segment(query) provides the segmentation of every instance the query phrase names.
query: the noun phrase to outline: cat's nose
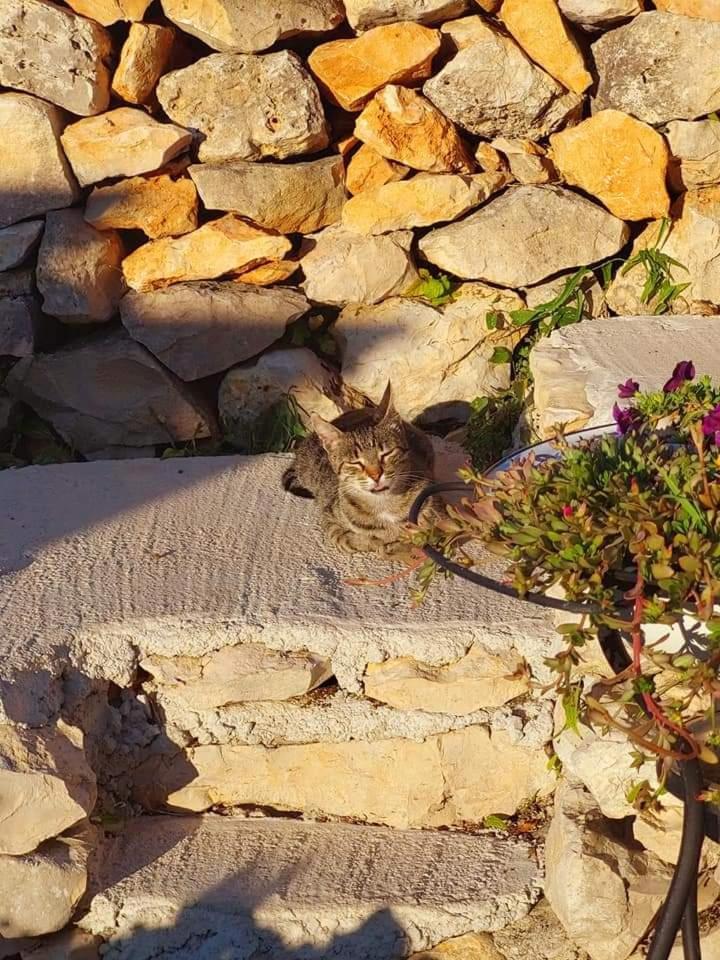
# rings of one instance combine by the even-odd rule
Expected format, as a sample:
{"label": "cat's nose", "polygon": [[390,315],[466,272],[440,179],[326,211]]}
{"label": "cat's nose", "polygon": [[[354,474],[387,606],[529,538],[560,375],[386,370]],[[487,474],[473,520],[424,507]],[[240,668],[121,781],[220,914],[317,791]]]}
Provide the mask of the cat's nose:
{"label": "cat's nose", "polygon": [[365,469],[366,474],[377,484],[380,480],[383,474],[382,468],[368,465]]}

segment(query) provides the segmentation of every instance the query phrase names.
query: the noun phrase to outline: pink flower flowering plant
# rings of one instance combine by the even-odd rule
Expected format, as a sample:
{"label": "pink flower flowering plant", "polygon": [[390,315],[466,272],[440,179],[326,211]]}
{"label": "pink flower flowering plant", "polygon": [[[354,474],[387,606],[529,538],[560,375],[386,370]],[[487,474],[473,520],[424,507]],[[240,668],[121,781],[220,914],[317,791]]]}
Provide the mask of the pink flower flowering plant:
{"label": "pink flower flowering plant", "polygon": [[[478,564],[478,544],[505,559],[505,579],[521,596],[560,588],[564,597],[587,607],[580,621],[559,626],[563,647],[548,662],[566,706],[586,723],[623,729],[633,742],[638,763],[652,755],[670,762],[692,754],[713,763],[720,748],[720,730],[715,731],[715,700],[720,697],[720,521],[720,389],[707,377],[696,378],[692,361],[678,363],[662,389],[643,393],[633,378],[619,385],[614,413],[615,429],[571,445],[560,435],[556,441],[559,457],[535,461],[532,452],[491,476],[469,469],[460,475],[468,485],[468,497],[459,504],[447,506],[442,516],[411,532],[415,545],[431,545],[466,567]],[[621,630],[632,651],[632,667],[604,686],[602,695],[583,695],[582,672],[583,650],[605,628]],[[702,626],[694,647],[668,654],[656,643],[645,643],[644,629],[651,622],[671,626],[689,615]],[[417,572],[419,597],[428,589],[438,569],[429,559]],[[701,739],[697,732],[702,722],[707,733]]]}

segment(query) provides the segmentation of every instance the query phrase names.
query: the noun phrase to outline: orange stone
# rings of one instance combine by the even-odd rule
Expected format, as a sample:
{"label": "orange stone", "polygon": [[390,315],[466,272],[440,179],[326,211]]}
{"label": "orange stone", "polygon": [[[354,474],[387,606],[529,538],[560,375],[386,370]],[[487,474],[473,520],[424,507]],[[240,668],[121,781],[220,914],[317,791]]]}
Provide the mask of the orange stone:
{"label": "orange stone", "polygon": [[128,37],[122,48],[119,64],[112,81],[112,90],[125,101],[136,104],[142,104],[149,100],[161,75],[164,73],[170,57],[175,34],[172,28],[152,24],[132,23]]}
{"label": "orange stone", "polygon": [[382,156],[373,148],[364,143],[351,158],[346,170],[346,188],[353,195],[375,188],[390,182],[399,181],[405,178],[409,172],[410,168],[402,164],[389,160]]}

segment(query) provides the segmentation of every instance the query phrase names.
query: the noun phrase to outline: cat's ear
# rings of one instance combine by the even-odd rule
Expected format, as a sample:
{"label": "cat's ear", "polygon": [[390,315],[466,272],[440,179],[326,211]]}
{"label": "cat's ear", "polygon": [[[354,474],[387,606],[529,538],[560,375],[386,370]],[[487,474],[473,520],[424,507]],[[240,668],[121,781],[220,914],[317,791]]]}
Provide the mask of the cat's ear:
{"label": "cat's ear", "polygon": [[381,400],[377,408],[378,422],[381,422],[397,415],[393,404],[391,383],[388,381],[387,385],[384,392]]}
{"label": "cat's ear", "polygon": [[320,416],[314,413],[311,417],[311,424],[314,431],[321,443],[323,447],[327,450],[337,446],[343,437],[342,431]]}

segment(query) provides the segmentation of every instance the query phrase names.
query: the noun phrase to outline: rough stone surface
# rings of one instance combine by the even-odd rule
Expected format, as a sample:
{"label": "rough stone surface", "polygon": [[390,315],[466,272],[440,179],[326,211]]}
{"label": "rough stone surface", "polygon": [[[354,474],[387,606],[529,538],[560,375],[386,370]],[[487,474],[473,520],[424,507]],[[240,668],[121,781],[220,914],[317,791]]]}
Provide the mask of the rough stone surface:
{"label": "rough stone surface", "polygon": [[48,213],[38,256],[37,275],[38,288],[43,298],[43,308],[45,312],[67,323],[85,323],[109,320],[114,314],[125,287],[120,266],[124,253],[122,240],[115,231],[99,231],[85,222],[81,210],[71,209]]}
{"label": "rough stone surface", "polygon": [[[557,297],[563,290],[575,271],[571,271],[556,276],[542,283],[524,289],[523,293],[528,307],[533,308],[551,301]],[[584,293],[586,309],[592,317],[607,316],[607,308],[605,296],[605,291],[595,275],[591,273],[587,275],[580,281],[579,289]]]}
{"label": "rough stone surface", "polygon": [[[270,456],[115,461],[35,467],[0,472],[0,502],[13,504],[13,513],[0,512],[0,586],[3,614],[0,714],[8,722],[42,725],[55,717],[63,698],[63,673],[70,659],[85,676],[109,679],[123,687],[131,682],[138,656],[201,656],[225,646],[256,641],[277,650],[301,650],[311,637],[313,651],[331,660],[335,676],[342,689],[359,692],[368,663],[405,655],[436,665],[459,659],[474,642],[496,653],[514,647],[537,671],[558,646],[558,635],[547,612],[478,588],[470,593],[459,581],[442,581],[421,607],[413,607],[405,580],[376,591],[348,585],[348,577],[376,577],[393,568],[363,556],[347,557],[331,549],[320,533],[314,503],[285,494],[279,481],[290,457]],[[139,445],[203,435],[207,421],[178,394],[178,383],[162,372],[140,346],[115,338],[14,366],[7,385],[13,393],[44,390],[54,424],[72,432],[80,449],[91,450],[112,444]],[[135,385],[144,374],[141,397],[128,397],[121,386],[128,378]],[[31,369],[38,365],[52,373],[53,391]],[[148,394],[158,382],[164,388],[165,408]],[[151,407],[167,420],[165,430],[149,415]],[[103,368],[107,354],[121,363]],[[56,413],[59,400],[72,409]]]}
{"label": "rough stone surface", "polygon": [[209,435],[213,427],[212,414],[143,348],[125,335],[114,332],[74,343],[55,353],[24,359],[14,366],[4,383],[7,390],[27,403],[44,418],[50,421],[61,436],[75,449],[83,453],[113,445],[140,446],[201,438]]}
{"label": "rough stone surface", "polygon": [[298,260],[278,260],[268,262],[264,264],[246,269],[233,278],[234,282],[253,284],[259,286],[268,286],[288,280],[301,267]]}
{"label": "rough stone surface", "polygon": [[[684,268],[674,266],[672,270],[674,282],[688,284],[670,304],[670,312],[681,314],[710,312],[717,313],[720,309],[720,261],[717,256],[718,237],[720,233],[720,184],[682,194],[675,202],[671,210],[672,225],[669,234],[661,242],[662,252],[677,260]],[[644,269],[638,264],[625,273],[619,272],[608,289],[607,300],[612,309],[619,314],[644,314],[652,312],[656,305],[654,298],[644,304],[642,297],[646,277]],[[662,226],[662,222],[653,222],[635,240],[632,253],[642,248],[657,245]]]}
{"label": "rough stone surface", "polygon": [[26,949],[21,949],[22,960],[100,960],[99,948],[101,944],[100,939],[84,932],[75,927],[71,927],[52,936],[43,937],[42,940],[31,942]]}
{"label": "rough stone surface", "polygon": [[212,0],[200,3],[189,3],[185,0],[162,0],[164,14],[185,32],[197,37],[215,50],[233,52],[252,53],[264,50],[272,46],[279,40],[307,34],[315,35],[330,31],[342,23],[345,18],[342,0],[261,0]]}
{"label": "rough stone surface", "polygon": [[559,7],[565,17],[569,20],[588,30],[604,30],[618,25],[642,12],[645,8],[644,4],[645,0],[558,0]]}
{"label": "rough stone surface", "polygon": [[449,21],[441,25],[440,30],[442,38],[442,51],[447,55],[452,55],[475,42],[484,38],[485,34],[485,25],[481,16],[477,15],[473,15]]}
{"label": "rough stone surface", "polygon": [[123,298],[120,309],[123,323],[133,338],[141,342],[167,367],[185,380],[192,380],[222,371],[230,365],[253,357],[283,335],[287,324],[301,317],[310,309],[310,305],[300,291],[289,288],[266,289],[229,282],[179,283],[168,288],[142,293],[131,291]]}
{"label": "rough stone surface", "polygon": [[0,93],[0,130],[12,130],[12,136],[0,138],[0,227],[4,227],[26,218],[71,205],[79,194],[78,187],[60,143],[60,136],[65,122],[63,112],[51,105],[28,95],[12,93]]}
{"label": "rough stone surface", "polygon": [[571,942],[546,900],[542,899],[531,911],[528,915],[493,934],[493,939],[504,960],[527,960],[531,957],[535,960],[590,960],[585,952]]}
{"label": "rough stone surface", "polygon": [[580,95],[593,83],[592,77],[586,67],[583,54],[576,40],[560,14],[556,0],[504,0],[501,13],[503,22],[510,33],[531,59],[567,88]]}
{"label": "rough stone surface", "polygon": [[333,41],[316,47],[308,57],[308,65],[331,100],[345,110],[360,110],[371,96],[388,83],[411,85],[431,76],[433,59],[440,49],[439,33],[411,21],[376,27],[354,39]]}
{"label": "rough stone surface", "polygon": [[488,933],[469,933],[461,936],[444,941],[431,949],[411,956],[409,960],[505,960],[495,947],[492,938]]}
{"label": "rough stone surface", "polygon": [[404,293],[418,279],[410,251],[414,235],[409,231],[401,231],[380,236],[364,236],[335,225],[308,237],[301,248],[301,263],[305,276],[303,289],[311,300],[321,303],[340,305],[355,303],[373,304],[393,295]]}
{"label": "rough stone surface", "polygon": [[6,439],[11,431],[17,415],[19,411],[19,404],[11,397],[4,394],[0,394],[0,438]]}
{"label": "rough stone surface", "polygon": [[173,809],[199,812],[218,806],[250,804],[324,817],[346,818],[402,828],[458,825],[464,822],[481,823],[490,813],[513,814],[524,800],[553,791],[554,782],[543,751],[513,743],[508,733],[472,726],[416,742],[406,739],[289,745],[270,749],[261,746],[215,745],[192,747],[172,757],[151,758],[137,773],[136,788],[138,798],[148,805],[165,802]]}
{"label": "rough stone surface", "polygon": [[107,960],[129,960],[134,956],[153,956],[163,960],[176,954],[199,929],[208,955],[246,958],[266,953],[301,960],[336,954],[346,960],[374,960],[425,948],[466,931],[496,929],[524,914],[538,896],[540,872],[530,847],[488,835],[466,836],[450,833],[398,832],[376,827],[304,823],[291,821],[164,817],[135,820],[108,848],[101,886],[81,924],[86,929],[110,939]]}
{"label": "rough stone surface", "polygon": [[[198,153],[199,160],[211,162],[235,159],[256,160],[268,157],[283,159],[294,155],[317,152],[328,146],[329,138],[323,108],[316,85],[296,55],[286,50],[260,56],[237,54],[212,54],[183,69],[163,75],[157,87],[157,97],[170,118],[183,126],[196,130],[202,136]],[[223,90],[223,96],[217,97],[217,90]]]}
{"label": "rough stone surface", "polygon": [[415,169],[439,173],[446,172],[472,172],[472,161],[463,142],[452,123],[428,100],[413,90],[389,84],[370,101],[358,118],[355,129],[357,137],[385,157]]}
{"label": "rough stone surface", "polygon": [[169,61],[175,35],[171,28],[153,24],[133,23],[121,51],[120,60],[112,80],[112,91],[122,99],[133,104],[143,104],[150,99],[157,83]]}
{"label": "rough stone surface", "polygon": [[671,201],[666,186],[669,155],[665,139],[651,127],[620,111],[608,109],[597,113],[577,126],[560,132],[551,137],[551,159],[564,181],[599,199],[616,217],[627,220],[659,219],[667,215]]}
{"label": "rough stone surface", "polygon": [[36,851],[20,856],[0,856],[0,934],[7,939],[42,935],[60,930],[69,922],[86,888],[87,882],[87,861],[92,842],[92,830],[86,829],[77,836],[52,839],[41,845]]}
{"label": "rough stone surface", "polygon": [[364,681],[365,696],[403,710],[414,710],[463,715],[479,709],[497,707],[528,692],[529,684],[521,659],[510,651],[505,654],[492,654],[480,647],[472,647],[464,657],[454,663],[440,666],[420,663],[410,658],[397,658],[369,665]]}
{"label": "rough stone surface", "polygon": [[700,374],[708,374],[716,378],[720,376],[720,352],[715,348],[717,320],[711,317],[694,316],[678,317],[639,316],[601,319],[576,329],[569,327],[556,331],[533,348],[529,359],[534,381],[534,404],[537,415],[537,427],[542,437],[552,436],[555,423],[563,423],[575,429],[612,423],[612,408],[617,399],[617,385],[631,377],[639,382],[643,390],[660,390],[676,362],[691,358]]}
{"label": "rough stone surface", "polygon": [[346,168],[346,188],[350,194],[355,195],[367,190],[371,190],[384,184],[401,180],[409,173],[409,167],[387,159],[367,144],[362,144],[352,156]]}
{"label": "rough stone surface", "polygon": [[438,73],[424,85],[423,92],[448,118],[474,134],[484,137],[513,136],[537,139],[556,129],[581,102],[579,96],[568,91],[542,70],[533,64],[512,38],[501,33],[484,20],[481,25],[483,36],[461,51]]}
{"label": "rough stone surface", "polygon": [[0,726],[0,856],[31,853],[45,840],[50,839],[76,824],[90,814],[96,801],[95,777],[85,758],[82,732],[59,721],[56,726],[38,731],[5,725]]}
{"label": "rough stone surface", "polygon": [[476,156],[481,165],[498,168],[509,167],[510,176],[521,184],[532,185],[542,184],[559,179],[551,160],[547,157],[545,149],[531,140],[519,138],[497,138],[492,141],[492,145],[480,144]]}
{"label": "rough stone surface", "polygon": [[509,190],[460,222],[430,231],[419,243],[420,251],[427,260],[458,276],[469,279],[481,279],[508,287],[519,287],[536,283],[563,270],[604,260],[617,253],[629,236],[628,226],[595,204],[572,192],[553,186],[519,186]]}
{"label": "rough stone surface", "polygon": [[338,377],[308,348],[273,350],[262,355],[252,364],[234,368],[225,375],[219,389],[218,402],[220,417],[225,433],[239,449],[250,449],[254,425],[276,403],[286,397],[291,396],[305,425],[309,427],[311,414],[315,413],[331,421],[343,411],[342,398]]}
{"label": "rough stone surface", "polygon": [[583,789],[565,784],[556,792],[555,812],[546,841],[546,870],[545,895],[572,940],[587,951],[593,960],[623,960],[630,955],[648,930],[655,914],[666,896],[670,873],[663,863],[651,854],[637,850],[614,837],[589,796]]}
{"label": "rough stone surface", "polygon": [[79,183],[83,186],[113,177],[131,176],[156,170],[184,151],[191,144],[192,136],[189,131],[174,124],[158,122],[141,110],[127,107],[120,107],[96,117],[90,117],[67,126],[61,137],[63,147]]}
{"label": "rough stone surface", "polygon": [[149,291],[179,282],[212,279],[281,258],[292,249],[290,241],[282,235],[254,225],[234,214],[228,214],[223,217],[205,224],[188,234],[151,241],[138,248],[123,261],[123,272],[128,285],[135,291]]}
{"label": "rough stone surface", "polygon": [[38,244],[44,227],[43,220],[33,220],[0,229],[0,272],[12,269],[21,265]]}
{"label": "rough stone surface", "polygon": [[343,377],[345,381],[378,403],[389,379],[393,386],[396,406],[405,418],[412,419],[422,414],[424,418],[440,419],[452,413],[467,416],[470,401],[476,397],[491,395],[510,386],[508,364],[494,364],[489,361],[497,345],[511,347],[515,341],[512,333],[492,332],[487,327],[487,313],[499,310],[519,309],[524,305],[522,299],[512,291],[495,289],[481,284],[465,284],[460,289],[460,296],[442,308],[405,297],[396,297],[376,306],[350,304],[342,311],[334,327],[341,346]]}
{"label": "rough stone surface", "polygon": [[310,233],[339,221],[345,197],[343,161],[341,157],[329,157],[314,161],[289,164],[257,163],[242,161],[218,164],[198,164],[190,167],[189,172],[207,209],[231,211],[249,218],[259,225],[285,233]]}
{"label": "rough stone surface", "polygon": [[358,31],[366,30],[381,24],[402,21],[412,21],[424,23],[438,23],[446,20],[450,20],[466,11],[468,7],[468,0],[344,0],[348,19],[352,27]]}
{"label": "rough stone surface", "polygon": [[167,174],[151,178],[137,177],[125,179],[104,187],[95,187],[88,197],[84,214],[85,220],[99,230],[118,229],[141,230],[151,239],[185,234],[196,229],[198,222],[198,198],[196,188],[192,181],[186,178],[175,180]]}
{"label": "rough stone surface", "polygon": [[720,23],[680,16],[655,10],[641,13],[627,24],[605,34],[592,47],[599,79],[595,104],[597,108],[616,108],[654,125],[675,119],[696,119],[720,108],[720,89],[715,78],[716,60],[715,52],[720,42]]}
{"label": "rough stone surface", "polygon": [[418,174],[408,180],[387,184],[368,190],[348,200],[342,211],[342,223],[347,229],[366,234],[377,234],[428,226],[441,222],[454,220],[481,204],[506,184],[506,176],[496,173],[484,173],[470,176],[451,174]]}
{"label": "rough stone surface", "polygon": [[34,286],[32,270],[14,270],[0,274],[0,356],[22,357],[31,356],[35,349],[37,337],[40,329],[40,313],[38,300]]}
{"label": "rough stone surface", "polygon": [[76,15],[66,8],[43,0],[4,0],[0,13],[0,84],[36,95],[80,116],[96,115],[107,108],[110,96],[110,73],[106,65],[111,53],[111,39],[106,30],[95,22]]}
{"label": "rough stone surface", "polygon": [[152,0],[67,0],[69,6],[78,13],[94,20],[104,25],[110,25],[120,20],[131,21],[141,21]]}
{"label": "rough stone surface", "polygon": [[286,700],[307,693],[327,680],[333,673],[328,660],[311,653],[286,653],[268,649],[259,644],[244,644],[233,647],[226,647],[201,658],[152,656],[142,661],[141,665],[153,678],[154,686],[162,688],[164,695],[179,699],[192,709],[204,710],[245,701],[266,701]]}
{"label": "rough stone surface", "polygon": [[720,125],[712,119],[696,121],[673,121],[667,125],[667,137],[672,157],[670,173],[673,184],[678,190],[688,189],[720,183]]}
{"label": "rough stone surface", "polygon": [[656,0],[655,4],[658,9],[676,14],[708,20],[716,21],[720,21],[720,9],[714,0]]}

